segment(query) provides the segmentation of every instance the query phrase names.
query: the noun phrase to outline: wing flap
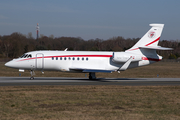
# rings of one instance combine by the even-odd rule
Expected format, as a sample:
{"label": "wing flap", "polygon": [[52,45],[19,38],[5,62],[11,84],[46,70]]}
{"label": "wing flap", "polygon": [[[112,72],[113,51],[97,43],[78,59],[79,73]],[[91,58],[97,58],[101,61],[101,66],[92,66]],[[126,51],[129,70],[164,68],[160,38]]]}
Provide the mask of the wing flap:
{"label": "wing flap", "polygon": [[109,70],[95,69],[91,69],[77,68],[70,68],[70,70],[82,72],[86,73],[89,72],[98,72],[111,73],[115,71],[113,70]]}
{"label": "wing flap", "polygon": [[111,73],[114,71],[110,70],[100,70],[90,69],[86,69],[82,71],[85,72],[98,72]]}

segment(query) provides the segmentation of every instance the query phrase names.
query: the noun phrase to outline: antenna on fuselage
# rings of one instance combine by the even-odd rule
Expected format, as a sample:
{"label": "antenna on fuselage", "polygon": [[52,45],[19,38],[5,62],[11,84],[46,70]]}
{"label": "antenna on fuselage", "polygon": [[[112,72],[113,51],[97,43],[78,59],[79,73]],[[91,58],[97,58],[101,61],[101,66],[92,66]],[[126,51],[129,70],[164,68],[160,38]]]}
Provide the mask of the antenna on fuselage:
{"label": "antenna on fuselage", "polygon": [[67,51],[69,49],[67,48],[63,51]]}

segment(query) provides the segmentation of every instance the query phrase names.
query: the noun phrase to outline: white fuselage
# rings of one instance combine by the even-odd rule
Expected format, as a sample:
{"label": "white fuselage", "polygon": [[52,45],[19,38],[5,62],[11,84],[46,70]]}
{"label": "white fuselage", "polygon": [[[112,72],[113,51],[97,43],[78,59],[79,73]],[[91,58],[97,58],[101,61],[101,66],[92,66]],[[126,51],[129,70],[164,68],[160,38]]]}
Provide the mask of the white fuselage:
{"label": "white fuselage", "polygon": [[[159,61],[160,59],[159,58],[155,58],[150,60],[146,57],[141,55],[132,54],[134,55],[129,54],[125,52],[102,52],[82,51],[35,51],[31,52],[25,53],[25,55],[19,58],[15,59],[12,60],[5,64],[6,66],[19,69],[36,70],[53,70],[62,71],[79,72],[83,72],[78,69],[82,70],[86,69],[95,70],[107,70],[116,71],[123,66],[125,62],[129,59],[129,57],[133,56],[133,60],[127,68],[131,68],[150,64],[154,61]],[[119,57],[115,59],[116,53]],[[119,63],[116,59],[120,59]]]}

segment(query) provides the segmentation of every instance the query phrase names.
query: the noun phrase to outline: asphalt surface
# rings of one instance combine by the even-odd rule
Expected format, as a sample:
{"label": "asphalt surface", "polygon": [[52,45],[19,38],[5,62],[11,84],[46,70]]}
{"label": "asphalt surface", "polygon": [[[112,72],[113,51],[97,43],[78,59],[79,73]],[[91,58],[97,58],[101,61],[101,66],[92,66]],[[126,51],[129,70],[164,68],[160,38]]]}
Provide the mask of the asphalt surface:
{"label": "asphalt surface", "polygon": [[175,86],[180,85],[180,78],[100,78],[96,80],[90,80],[87,78],[73,78],[55,77],[37,77],[33,80],[30,80],[29,77],[0,77],[0,86],[19,86],[38,85],[113,85],[132,86],[158,86],[167,85],[171,85]]}

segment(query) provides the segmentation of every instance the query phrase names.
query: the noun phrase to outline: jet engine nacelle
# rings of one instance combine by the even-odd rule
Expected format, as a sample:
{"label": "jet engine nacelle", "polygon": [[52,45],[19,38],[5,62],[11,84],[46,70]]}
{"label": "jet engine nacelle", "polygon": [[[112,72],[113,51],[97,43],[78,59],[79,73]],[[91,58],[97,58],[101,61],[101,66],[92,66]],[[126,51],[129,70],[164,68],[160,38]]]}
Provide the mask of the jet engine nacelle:
{"label": "jet engine nacelle", "polygon": [[142,61],[140,60],[142,60],[142,56],[134,54],[123,52],[114,52],[113,55],[112,61],[115,62],[126,62],[131,56],[132,58],[132,62]]}

